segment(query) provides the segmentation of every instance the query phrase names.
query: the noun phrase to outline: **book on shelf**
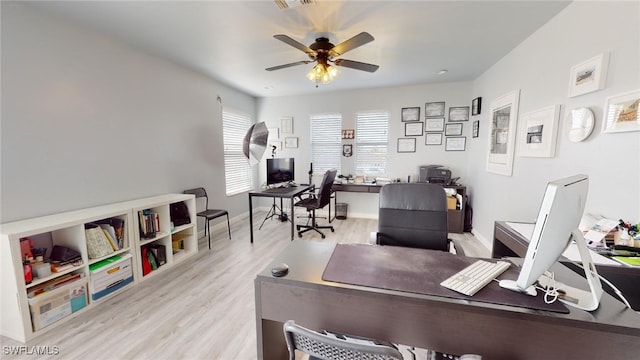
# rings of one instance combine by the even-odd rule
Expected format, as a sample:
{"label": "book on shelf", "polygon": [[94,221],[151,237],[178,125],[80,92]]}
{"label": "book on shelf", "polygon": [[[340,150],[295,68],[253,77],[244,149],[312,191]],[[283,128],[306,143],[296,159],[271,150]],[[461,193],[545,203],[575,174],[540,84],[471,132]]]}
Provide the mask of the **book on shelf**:
{"label": "book on shelf", "polygon": [[45,282],[32,287],[27,290],[27,297],[31,299],[37,296],[56,289],[62,286],[78,280],[84,277],[84,273],[78,273],[76,274],[66,274]]}
{"label": "book on shelf", "polygon": [[91,259],[94,259],[106,256],[114,252],[115,251],[105,234],[105,233],[100,226],[96,226],[89,224],[85,225],[85,234],[88,253],[88,257]]}
{"label": "book on shelf", "polygon": [[160,232],[160,219],[158,214],[150,209],[147,209],[139,212],[140,236],[143,238],[153,238],[157,232]]}
{"label": "book on shelf", "polygon": [[119,218],[109,218],[96,222],[99,226],[108,231],[112,238],[116,243],[118,248],[120,249],[128,247],[127,239],[125,235],[125,221]]}

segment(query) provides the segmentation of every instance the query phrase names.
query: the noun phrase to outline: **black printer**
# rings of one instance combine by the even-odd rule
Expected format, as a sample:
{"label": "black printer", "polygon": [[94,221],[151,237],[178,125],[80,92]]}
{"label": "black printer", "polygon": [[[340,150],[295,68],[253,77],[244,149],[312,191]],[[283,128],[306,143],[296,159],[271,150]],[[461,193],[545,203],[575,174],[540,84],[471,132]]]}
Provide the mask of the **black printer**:
{"label": "black printer", "polygon": [[424,166],[419,166],[419,178],[418,182],[423,182],[447,185],[451,184],[451,171],[447,168],[441,165],[428,165]]}

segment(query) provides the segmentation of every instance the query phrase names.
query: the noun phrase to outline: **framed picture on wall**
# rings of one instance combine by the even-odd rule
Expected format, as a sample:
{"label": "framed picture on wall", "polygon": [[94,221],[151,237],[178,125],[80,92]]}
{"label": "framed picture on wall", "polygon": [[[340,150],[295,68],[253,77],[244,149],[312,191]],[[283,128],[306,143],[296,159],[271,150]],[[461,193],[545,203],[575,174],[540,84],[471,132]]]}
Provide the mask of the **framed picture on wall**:
{"label": "framed picture on wall", "polygon": [[528,157],[551,157],[555,156],[555,152],[560,110],[560,105],[554,105],[542,109],[526,113],[521,116],[519,129],[520,128],[518,139],[519,148],[518,150],[519,156]]}
{"label": "framed picture on wall", "polygon": [[445,115],[445,102],[429,102],[425,103],[425,117],[444,117]]}
{"label": "framed picture on wall", "polygon": [[636,131],[640,131],[640,89],[633,91],[608,97],[604,109],[602,131],[604,133],[610,133]]}
{"label": "framed picture on wall", "polygon": [[282,117],[281,120],[281,129],[282,133],[287,134],[292,134],[293,132],[293,117]]}
{"label": "framed picture on wall", "polygon": [[402,108],[401,116],[403,122],[419,121],[420,119],[420,107],[408,107],[406,108]]}
{"label": "framed picture on wall", "polygon": [[466,146],[466,137],[462,136],[460,137],[447,137],[446,139],[445,150],[448,151],[464,151]]}
{"label": "framed picture on wall", "polygon": [[602,53],[572,67],[570,71],[569,97],[573,97],[600,90],[605,88],[606,74],[608,65],[609,53]]}
{"label": "framed picture on wall", "polygon": [[428,118],[425,120],[426,124],[425,131],[428,132],[439,132],[444,131],[444,125],[445,121],[444,117],[437,117],[435,118]]}
{"label": "framed picture on wall", "polygon": [[448,123],[450,124],[446,124],[445,133],[446,136],[458,136],[462,135],[463,125],[464,124],[458,123]]}
{"label": "framed picture on wall", "polygon": [[481,97],[477,97],[472,100],[472,108],[471,106],[472,115],[479,115],[481,112],[481,107],[482,99]]}
{"label": "framed picture on wall", "polygon": [[486,171],[507,176],[512,176],[513,163],[518,115],[519,93],[519,89],[496,98],[491,104],[490,114],[491,120],[489,133],[488,152],[486,166]]}
{"label": "framed picture on wall", "polygon": [[411,153],[416,151],[416,139],[414,138],[398,138],[397,147],[397,152],[400,153]]}
{"label": "framed picture on wall", "polygon": [[464,106],[460,107],[450,107],[449,110],[449,121],[453,122],[462,121],[468,121],[469,119],[469,107],[467,106]]}
{"label": "framed picture on wall", "polygon": [[479,120],[477,120],[473,122],[472,132],[472,136],[473,138],[477,138],[479,135]]}
{"label": "framed picture on wall", "polygon": [[424,124],[421,120],[417,122],[411,122],[405,123],[405,136],[422,136],[424,131]]}
{"label": "framed picture on wall", "polygon": [[285,140],[285,148],[298,148],[298,137],[286,137]]}
{"label": "framed picture on wall", "polygon": [[443,136],[442,133],[427,133],[426,136],[425,141],[425,145],[442,145],[442,140]]}

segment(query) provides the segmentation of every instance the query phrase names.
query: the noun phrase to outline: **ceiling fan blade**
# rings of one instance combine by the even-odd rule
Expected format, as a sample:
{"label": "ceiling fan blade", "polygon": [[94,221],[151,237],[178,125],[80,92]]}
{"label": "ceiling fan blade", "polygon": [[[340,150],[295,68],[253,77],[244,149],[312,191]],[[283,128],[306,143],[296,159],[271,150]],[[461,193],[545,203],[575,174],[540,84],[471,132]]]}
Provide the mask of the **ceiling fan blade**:
{"label": "ceiling fan blade", "polygon": [[370,72],[372,73],[376,71],[379,67],[378,65],[371,64],[350,60],[342,59],[338,59],[334,61],[334,65],[351,68],[364,71]]}
{"label": "ceiling fan blade", "polygon": [[329,51],[329,56],[336,57],[345,53],[353,49],[363,45],[370,42],[374,40],[373,36],[366,32],[361,32],[361,33],[335,46]]}
{"label": "ceiling fan blade", "polygon": [[286,35],[282,34],[278,34],[273,37],[281,41],[302,51],[308,54],[309,55],[314,56],[318,53],[305,45],[290,37]]}
{"label": "ceiling fan blade", "polygon": [[268,68],[267,68],[264,70],[271,71],[272,71],[290,67],[300,65],[307,64],[313,61],[299,61],[297,62],[296,62],[280,65]]}

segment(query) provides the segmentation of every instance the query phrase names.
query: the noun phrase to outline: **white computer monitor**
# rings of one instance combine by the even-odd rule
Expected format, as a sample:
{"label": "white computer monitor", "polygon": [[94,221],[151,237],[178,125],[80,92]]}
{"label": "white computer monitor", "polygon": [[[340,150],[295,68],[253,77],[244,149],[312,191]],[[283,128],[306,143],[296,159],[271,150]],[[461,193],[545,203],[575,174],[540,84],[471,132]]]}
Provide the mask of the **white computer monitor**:
{"label": "white computer monitor", "polygon": [[559,299],[569,305],[588,310],[595,310],[598,306],[602,291],[601,284],[585,243],[582,233],[578,228],[583,214],[588,192],[588,175],[577,175],[549,182],[545,192],[523,264],[517,280],[501,280],[500,285],[505,288],[535,296],[536,292],[533,286],[538,280],[545,285],[549,285],[549,280],[542,275],[560,258],[571,241],[575,240],[583,262],[583,266],[590,291],[586,291],[563,284],[557,284],[563,295]]}

